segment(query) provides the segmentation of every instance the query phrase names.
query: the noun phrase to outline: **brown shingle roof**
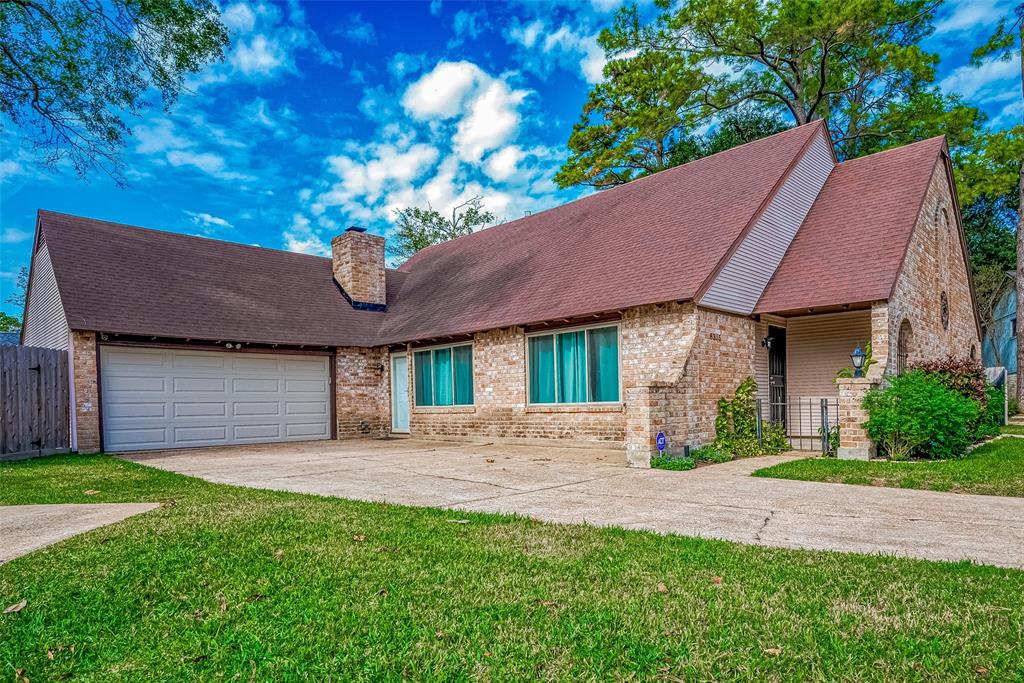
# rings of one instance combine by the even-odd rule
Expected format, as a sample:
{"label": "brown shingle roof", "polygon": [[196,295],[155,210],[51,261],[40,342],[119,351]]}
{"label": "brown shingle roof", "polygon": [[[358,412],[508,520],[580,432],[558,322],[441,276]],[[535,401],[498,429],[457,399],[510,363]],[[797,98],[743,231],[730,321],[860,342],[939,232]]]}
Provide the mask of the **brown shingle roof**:
{"label": "brown shingle roof", "polygon": [[945,146],[944,138],[938,137],[841,163],[834,169],[756,307],[755,313],[784,312],[810,308],[860,303],[888,299],[898,275],[906,249],[931,178]]}
{"label": "brown shingle roof", "polygon": [[76,329],[185,338],[313,345],[372,345],[382,316],[378,313],[354,310],[334,283],[330,259],[135,227],[45,211],[39,211],[40,240],[47,244],[70,327]]}
{"label": "brown shingle roof", "polygon": [[389,307],[378,341],[395,342],[448,335],[613,310],[635,305],[693,298],[821,125],[819,121],[679,166],[588,197],[421,251],[398,269],[408,275],[394,305]]}
{"label": "brown shingle roof", "polygon": [[[336,346],[367,346],[418,340],[609,311],[642,304],[691,299],[714,272],[821,124],[817,122],[729,150],[565,205],[421,251],[397,271],[387,271],[387,313],[353,310],[333,281],[330,259],[157,231],[45,211],[39,213],[40,240],[48,247],[71,328],[183,338]],[[756,312],[776,312],[888,299],[929,180],[944,147],[941,137],[837,165],[758,304]]]}

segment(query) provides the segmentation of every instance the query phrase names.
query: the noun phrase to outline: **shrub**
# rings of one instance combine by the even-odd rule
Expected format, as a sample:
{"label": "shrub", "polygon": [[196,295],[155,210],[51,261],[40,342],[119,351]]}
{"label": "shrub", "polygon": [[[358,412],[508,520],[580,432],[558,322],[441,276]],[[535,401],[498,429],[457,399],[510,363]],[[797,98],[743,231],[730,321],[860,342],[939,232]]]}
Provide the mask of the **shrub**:
{"label": "shrub", "polygon": [[989,386],[987,390],[987,400],[985,408],[980,417],[975,434],[976,439],[988,438],[1000,434],[1004,419],[1005,389]]}
{"label": "shrub", "polygon": [[696,464],[695,460],[691,458],[680,457],[668,455],[660,455],[652,458],[650,464],[651,468],[665,470],[680,471],[691,470],[695,468]]}
{"label": "shrub", "polygon": [[714,444],[709,444],[691,451],[691,456],[694,461],[702,462],[721,463],[733,460],[732,454],[718,448]]}
{"label": "shrub", "polygon": [[784,424],[762,424],[762,439],[759,445],[757,434],[757,385],[753,377],[747,377],[738,387],[732,399],[720,398],[718,402],[718,415],[715,422],[716,436],[713,444],[716,449],[730,453],[736,457],[748,457],[780,453],[788,449],[788,441],[786,437]]}
{"label": "shrub", "polygon": [[893,379],[887,389],[876,389],[869,392],[862,403],[870,416],[864,425],[870,437],[882,445],[886,453],[894,460],[905,460],[914,454],[930,458],[949,458],[962,456],[972,441],[979,410],[977,402],[950,389],[939,379],[920,370],[905,373]]}
{"label": "shrub", "polygon": [[950,355],[945,358],[918,363],[911,366],[909,370],[919,370],[930,376],[934,377],[949,389],[965,397],[977,401],[982,415],[988,399],[987,392],[989,387],[984,370],[979,360]]}

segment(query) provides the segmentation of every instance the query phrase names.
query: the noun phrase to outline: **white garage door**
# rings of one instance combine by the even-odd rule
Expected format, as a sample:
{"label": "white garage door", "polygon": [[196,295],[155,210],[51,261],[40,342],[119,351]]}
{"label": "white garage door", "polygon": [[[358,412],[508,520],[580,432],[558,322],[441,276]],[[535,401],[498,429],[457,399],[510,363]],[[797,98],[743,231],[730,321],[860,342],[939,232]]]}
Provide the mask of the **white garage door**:
{"label": "white garage door", "polygon": [[114,451],[320,439],[330,437],[330,402],[329,357],[315,356],[195,351],[103,346],[101,350],[102,416],[105,450]]}

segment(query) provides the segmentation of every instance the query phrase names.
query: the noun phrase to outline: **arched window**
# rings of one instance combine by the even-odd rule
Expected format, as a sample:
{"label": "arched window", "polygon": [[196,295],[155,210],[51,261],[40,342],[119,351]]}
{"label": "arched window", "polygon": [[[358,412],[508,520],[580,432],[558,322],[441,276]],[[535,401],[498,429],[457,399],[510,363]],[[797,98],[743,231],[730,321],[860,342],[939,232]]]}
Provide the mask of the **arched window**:
{"label": "arched window", "polygon": [[909,356],[909,351],[912,340],[912,329],[909,320],[904,319],[900,326],[897,341],[897,374],[901,374],[907,369]]}

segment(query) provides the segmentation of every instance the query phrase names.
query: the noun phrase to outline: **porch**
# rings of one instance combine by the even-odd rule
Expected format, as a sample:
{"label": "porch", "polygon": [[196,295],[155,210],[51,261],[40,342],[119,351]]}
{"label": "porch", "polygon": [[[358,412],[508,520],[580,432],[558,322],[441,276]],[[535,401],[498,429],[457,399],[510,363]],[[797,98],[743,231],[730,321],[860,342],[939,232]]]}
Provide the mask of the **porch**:
{"label": "porch", "polygon": [[[837,374],[844,368],[851,368],[851,352],[858,347],[864,349],[872,339],[872,309],[866,307],[858,310],[782,315],[764,315],[758,323],[756,357],[757,404],[759,433],[763,433],[773,425],[783,424],[790,447],[794,450],[833,453],[839,449],[842,402]],[[886,343],[876,331],[873,347],[886,349]]]}

